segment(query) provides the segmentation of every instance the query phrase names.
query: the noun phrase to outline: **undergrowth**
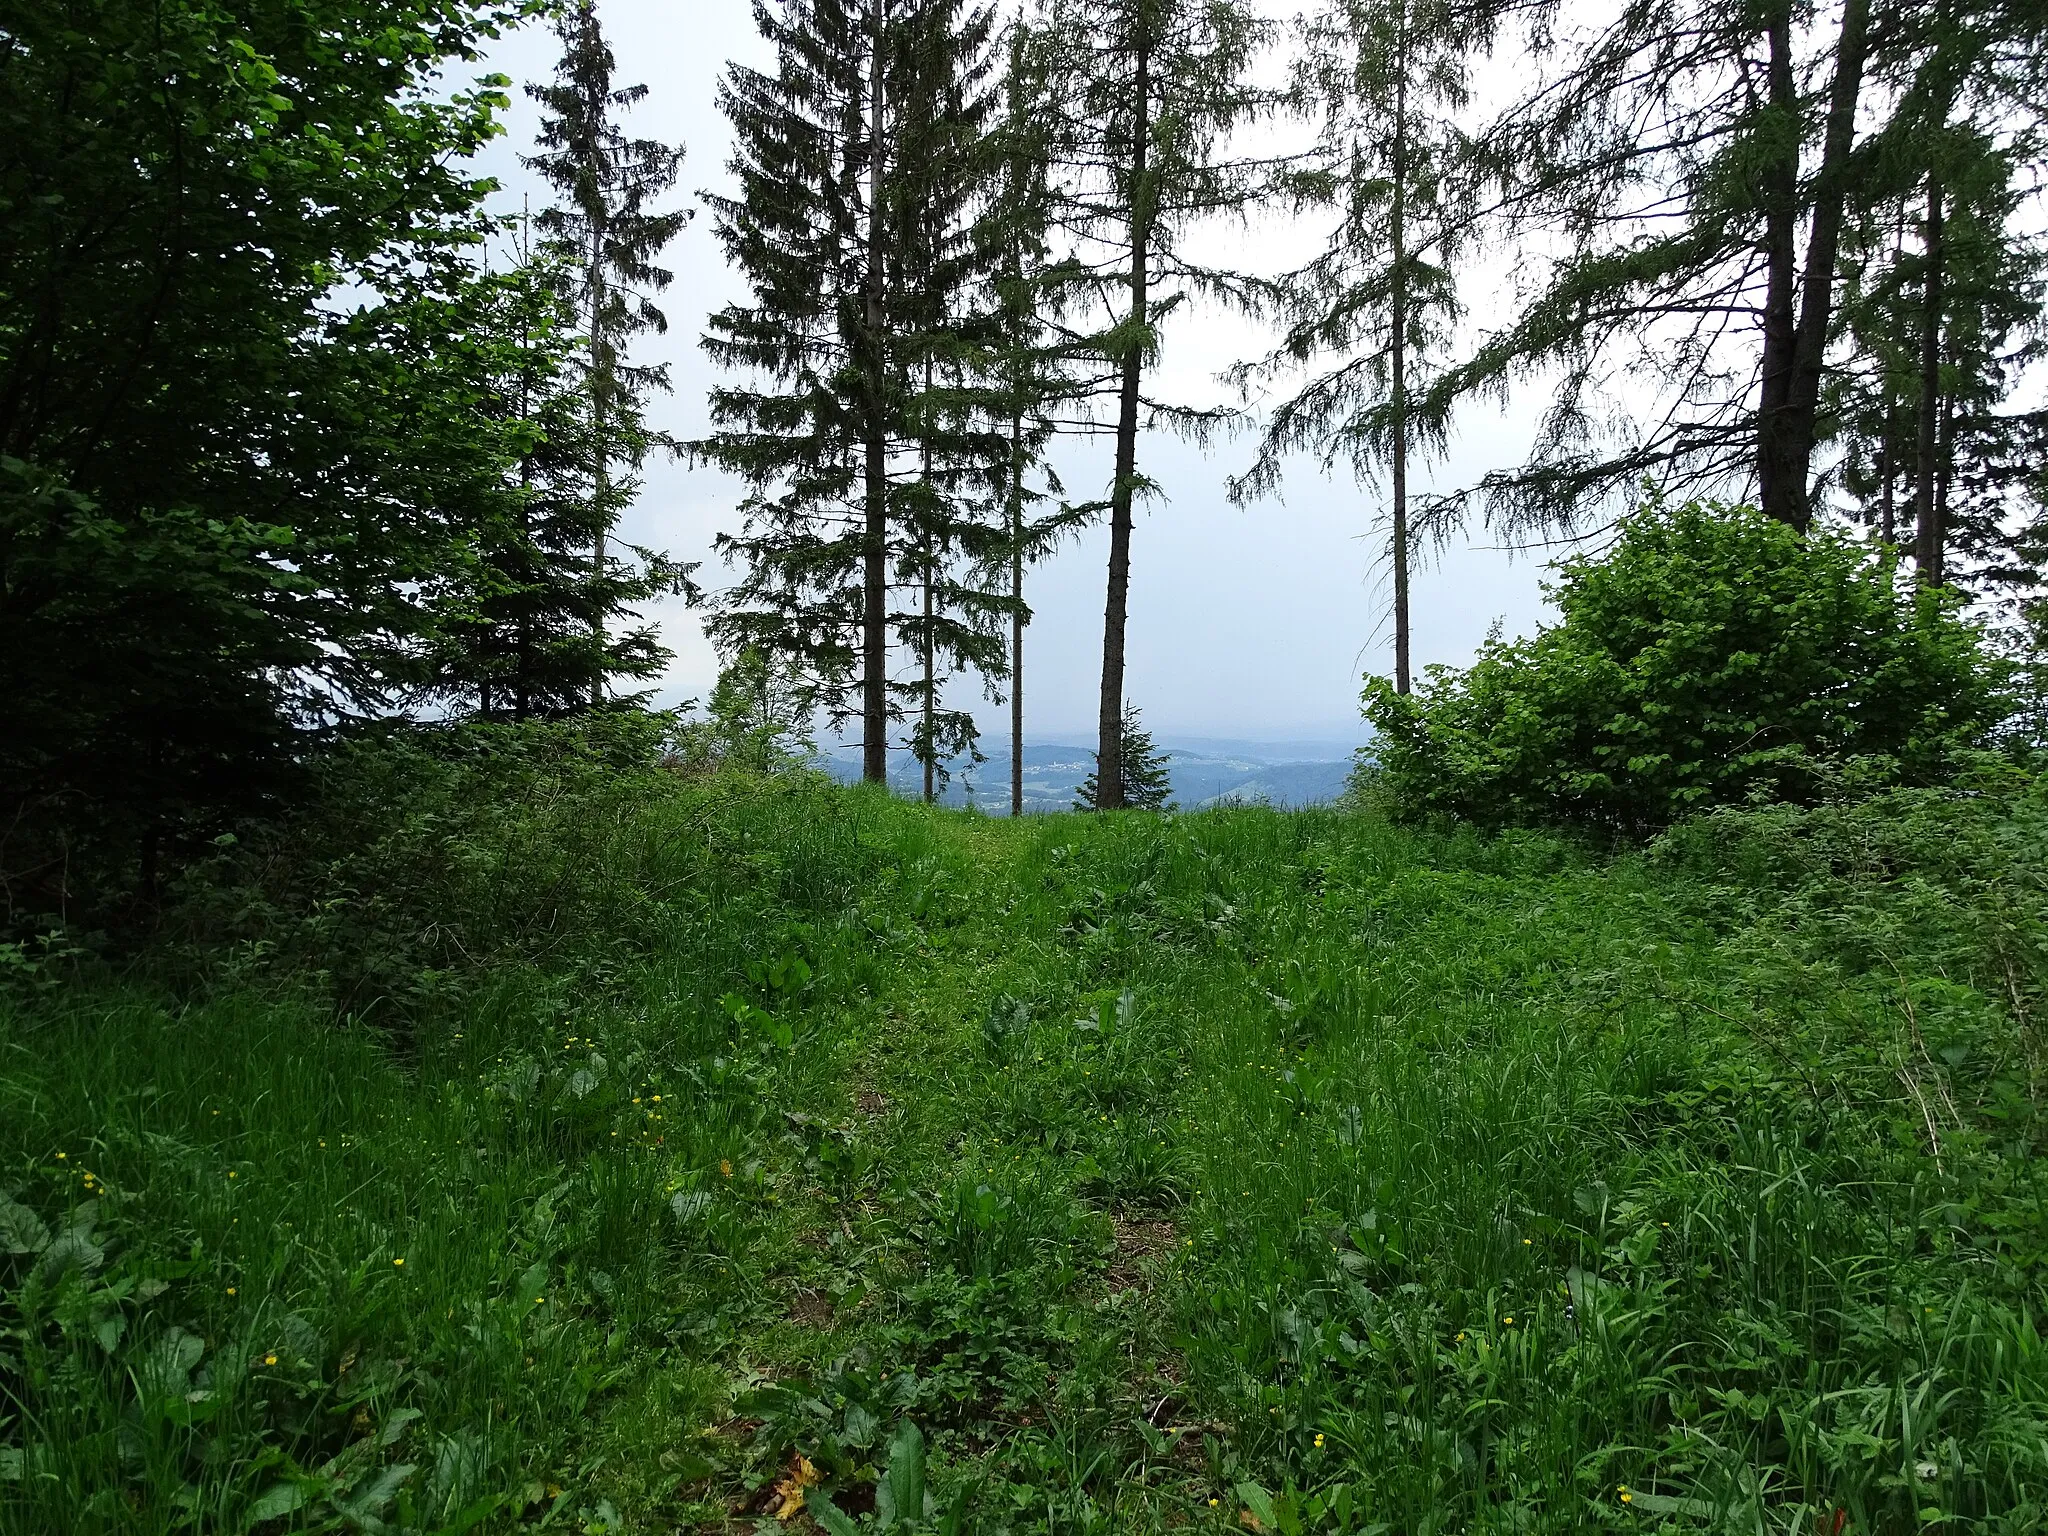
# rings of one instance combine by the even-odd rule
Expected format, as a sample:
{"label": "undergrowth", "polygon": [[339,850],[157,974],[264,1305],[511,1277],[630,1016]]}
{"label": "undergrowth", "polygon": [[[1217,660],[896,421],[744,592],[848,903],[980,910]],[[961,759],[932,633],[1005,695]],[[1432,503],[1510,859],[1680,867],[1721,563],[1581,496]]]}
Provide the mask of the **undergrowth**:
{"label": "undergrowth", "polygon": [[8,1531],[971,1531],[2034,1531],[2048,1523],[2048,1363],[2041,1347],[2040,1004],[2048,972],[2048,806],[2024,779],[1805,810],[1722,810],[1617,861],[1543,834],[1405,829],[1360,812],[1062,816],[1007,823],[910,806],[809,778],[677,771],[639,745],[540,732],[368,745],[342,760],[297,824],[223,848],[149,950],[124,965],[21,956],[0,1003],[0,1517]]}

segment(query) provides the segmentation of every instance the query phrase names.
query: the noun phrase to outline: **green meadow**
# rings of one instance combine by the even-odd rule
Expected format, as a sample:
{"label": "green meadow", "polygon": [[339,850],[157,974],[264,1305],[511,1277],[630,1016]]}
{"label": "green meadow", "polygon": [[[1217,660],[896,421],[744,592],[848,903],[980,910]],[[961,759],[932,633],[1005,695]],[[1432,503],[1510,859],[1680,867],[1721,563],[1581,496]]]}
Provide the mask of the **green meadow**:
{"label": "green meadow", "polygon": [[359,761],[307,823],[221,853],[153,944],[116,961],[10,949],[0,1016],[0,1519],[6,1532],[1132,1532],[2033,1532],[2048,1524],[2040,1009],[2048,970],[2048,802],[2025,782],[1882,795],[1842,809],[1722,811],[1619,854],[1552,835],[1402,827],[1373,807],[983,819],[789,775],[700,775],[488,751],[470,758]]}

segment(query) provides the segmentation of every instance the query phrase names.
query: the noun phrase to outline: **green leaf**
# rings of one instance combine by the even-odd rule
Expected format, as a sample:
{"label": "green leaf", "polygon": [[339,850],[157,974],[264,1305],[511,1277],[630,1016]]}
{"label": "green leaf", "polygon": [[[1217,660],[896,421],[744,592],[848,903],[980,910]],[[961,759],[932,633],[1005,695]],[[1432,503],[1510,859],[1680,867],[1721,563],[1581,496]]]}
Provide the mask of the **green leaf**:
{"label": "green leaf", "polygon": [[1260,1485],[1247,1481],[1236,1485],[1235,1491],[1239,1499],[1267,1531],[1277,1531],[1279,1524],[1278,1515],[1271,1497]]}
{"label": "green leaf", "polygon": [[671,1208],[678,1220],[687,1224],[693,1222],[709,1208],[712,1202],[711,1193],[704,1191],[678,1191],[670,1200]]}
{"label": "green leaf", "polygon": [[1631,1507],[1646,1513],[1656,1515],[1674,1515],[1699,1519],[1712,1519],[1719,1513],[1715,1505],[1697,1498],[1659,1495],[1640,1492],[1631,1492]]}
{"label": "green leaf", "polygon": [[926,1457],[924,1437],[916,1424],[906,1418],[891,1438],[889,1463],[884,1481],[878,1490],[877,1508],[884,1528],[893,1519],[907,1524],[922,1520],[924,1509]]}
{"label": "green leaf", "polygon": [[42,1252],[51,1239],[48,1229],[32,1211],[10,1199],[0,1197],[0,1250],[12,1255],[28,1255]]}
{"label": "green leaf", "polygon": [[296,1511],[304,1505],[307,1497],[306,1486],[295,1481],[274,1485],[251,1505],[247,1519],[251,1525],[278,1518]]}
{"label": "green leaf", "polygon": [[537,1261],[524,1272],[515,1289],[511,1302],[515,1316],[522,1316],[531,1311],[545,1291],[548,1275],[547,1261]]}
{"label": "green leaf", "polygon": [[377,1515],[395,1499],[400,1488],[418,1470],[413,1464],[399,1464],[380,1468],[360,1486],[351,1489],[340,1504],[351,1517],[360,1520]]}
{"label": "green leaf", "polygon": [[831,1536],[859,1536],[858,1528],[850,1518],[836,1507],[827,1493],[815,1487],[806,1492],[806,1508],[811,1517]]}

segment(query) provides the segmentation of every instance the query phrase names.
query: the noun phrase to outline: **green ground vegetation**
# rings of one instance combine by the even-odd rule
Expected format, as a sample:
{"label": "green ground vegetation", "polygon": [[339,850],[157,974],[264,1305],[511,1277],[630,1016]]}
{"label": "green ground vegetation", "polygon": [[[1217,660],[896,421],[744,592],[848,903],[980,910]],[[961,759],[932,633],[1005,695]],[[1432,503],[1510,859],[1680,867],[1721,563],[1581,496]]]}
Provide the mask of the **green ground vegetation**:
{"label": "green ground vegetation", "polygon": [[1547,833],[1402,828],[1369,808],[980,819],[810,777],[701,770],[624,728],[418,732],[335,756],[294,822],[218,851],[149,947],[115,960],[12,946],[0,1006],[0,1528],[8,1532],[905,1531],[1022,1532],[2039,1531],[2048,1520],[2039,1020],[2048,968],[2048,796],[2011,771],[1832,807],[1718,810],[1620,858]]}

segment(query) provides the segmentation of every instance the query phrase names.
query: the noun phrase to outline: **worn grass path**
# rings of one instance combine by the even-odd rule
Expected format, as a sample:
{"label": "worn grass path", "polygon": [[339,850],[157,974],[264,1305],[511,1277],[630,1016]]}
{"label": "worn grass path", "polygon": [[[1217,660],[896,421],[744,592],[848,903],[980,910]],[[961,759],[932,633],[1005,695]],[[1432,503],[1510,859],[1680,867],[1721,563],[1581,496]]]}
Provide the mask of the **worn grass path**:
{"label": "worn grass path", "polygon": [[[935,1520],[958,1518],[963,1529],[993,1529],[992,1520],[1151,1530],[1209,1508],[1196,1492],[1202,1426],[1189,1427],[1165,1324],[1182,1254],[1172,1217],[1186,1190],[1168,1171],[1184,1155],[1162,1106],[1115,1087],[1098,1038],[1129,1022],[1130,997],[1098,987],[1088,1002],[1067,933],[1020,918],[1034,903],[1023,879],[1043,827],[961,817],[911,876],[903,926],[870,931],[869,943],[892,954],[884,984],[832,1020],[851,1047],[827,1113],[787,1112],[809,1181],[765,1282],[782,1304],[779,1316],[737,1343],[735,1413],[708,1436],[719,1468],[690,1514],[708,1529],[746,1529],[780,1510],[810,1529],[788,1497],[814,1477],[849,1514],[870,1517],[892,1422],[908,1413],[928,1427]],[[1149,1185],[1125,1202],[1100,1199],[1101,1164],[1083,1149],[1142,1120],[1152,1138]],[[1035,1011],[1057,1000],[1088,1015],[1035,1030]]]}

